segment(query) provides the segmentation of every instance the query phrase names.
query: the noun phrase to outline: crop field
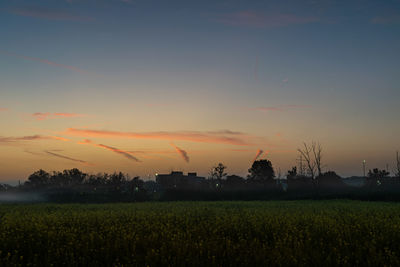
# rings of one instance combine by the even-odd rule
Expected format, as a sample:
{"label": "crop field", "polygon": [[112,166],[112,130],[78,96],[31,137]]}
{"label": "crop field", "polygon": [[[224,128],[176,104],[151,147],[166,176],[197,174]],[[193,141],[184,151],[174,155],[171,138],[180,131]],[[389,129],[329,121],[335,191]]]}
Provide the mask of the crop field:
{"label": "crop field", "polygon": [[400,266],[400,204],[395,203],[346,201],[331,200],[333,201],[281,201],[259,202],[177,202],[159,203],[104,204],[0,204],[0,266],[60,266],[64,265],[73,266],[294,266]]}

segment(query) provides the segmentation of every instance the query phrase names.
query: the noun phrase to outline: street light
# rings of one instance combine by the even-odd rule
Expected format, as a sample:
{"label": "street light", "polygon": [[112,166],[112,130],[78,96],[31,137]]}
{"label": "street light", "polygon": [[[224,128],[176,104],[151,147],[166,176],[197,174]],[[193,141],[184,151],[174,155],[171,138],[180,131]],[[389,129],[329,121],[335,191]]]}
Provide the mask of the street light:
{"label": "street light", "polygon": [[366,168],[366,160],[363,160],[363,177],[367,176],[366,175],[365,173],[366,171],[365,166]]}

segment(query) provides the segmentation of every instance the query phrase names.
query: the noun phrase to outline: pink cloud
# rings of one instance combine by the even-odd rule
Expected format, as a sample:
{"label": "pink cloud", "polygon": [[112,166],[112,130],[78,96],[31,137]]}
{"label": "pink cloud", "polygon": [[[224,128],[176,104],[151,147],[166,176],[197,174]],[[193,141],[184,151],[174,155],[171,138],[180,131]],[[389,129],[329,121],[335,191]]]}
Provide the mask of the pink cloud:
{"label": "pink cloud", "polygon": [[253,161],[253,162],[257,160],[262,154],[264,151],[260,149],[258,149],[255,157]]}
{"label": "pink cloud", "polygon": [[44,113],[36,112],[38,113],[33,113],[32,116],[37,120],[53,119],[58,118],[67,118],[78,117],[82,117],[86,115],[74,113],[50,113],[48,112]]}
{"label": "pink cloud", "polygon": [[53,140],[66,141],[70,141],[67,139],[62,137],[54,136],[53,136],[33,135],[31,136],[13,137],[0,137],[0,143],[13,143],[21,141],[27,141],[46,140]]}
{"label": "pink cloud", "polygon": [[50,138],[57,140],[66,142],[71,140],[68,139],[63,137],[55,136],[50,136]]}
{"label": "pink cloud", "polygon": [[175,141],[173,140],[187,141],[205,143],[211,143],[235,145],[251,145],[248,141],[249,136],[242,133],[234,132],[228,130],[213,132],[186,131],[168,132],[144,132],[140,133],[136,132],[123,132],[115,131],[99,130],[81,129],[69,128],[62,134],[73,136],[87,137],[110,138],[117,138],[140,139],[160,140]]}
{"label": "pink cloud", "polygon": [[34,61],[49,65],[62,68],[72,70],[70,71],[78,72],[84,74],[91,74],[91,73],[76,67],[68,65],[56,63],[45,59],[43,59],[32,57],[11,53],[4,51],[0,51],[1,54],[5,54],[6,55],[31,61]]}
{"label": "pink cloud", "polygon": [[251,11],[241,11],[233,13],[219,15],[215,20],[222,23],[227,25],[238,26],[263,27],[281,27],[298,24],[306,24],[320,21],[318,18],[310,16],[305,17],[292,14],[275,14],[267,15],[259,12]]}
{"label": "pink cloud", "polygon": [[71,161],[82,163],[84,165],[93,165],[88,162],[83,160],[73,158],[63,155],[59,154],[49,151],[43,151],[49,155],[60,158],[65,159]]}
{"label": "pink cloud", "polygon": [[171,142],[171,146],[173,146],[177,152],[182,158],[182,159],[188,163],[189,163],[189,159],[190,160],[188,155],[186,151],[184,150],[183,150],[172,143]]}
{"label": "pink cloud", "polygon": [[8,109],[6,108],[0,108],[0,111],[8,111]]}
{"label": "pink cloud", "polygon": [[88,144],[102,148],[106,149],[113,152],[123,156],[129,159],[130,160],[137,162],[141,162],[139,159],[131,155],[131,152],[122,150],[114,147],[109,146],[102,144],[97,144],[91,141],[92,140],[85,139],[84,141],[80,142],[77,143],[80,144]]}
{"label": "pink cloud", "polygon": [[72,12],[68,10],[54,9],[35,7],[22,7],[24,8],[19,8],[9,9],[8,12],[12,14],[21,16],[37,18],[43,19],[54,20],[58,20],[79,21],[91,21],[94,19],[90,17],[81,16],[77,15]]}

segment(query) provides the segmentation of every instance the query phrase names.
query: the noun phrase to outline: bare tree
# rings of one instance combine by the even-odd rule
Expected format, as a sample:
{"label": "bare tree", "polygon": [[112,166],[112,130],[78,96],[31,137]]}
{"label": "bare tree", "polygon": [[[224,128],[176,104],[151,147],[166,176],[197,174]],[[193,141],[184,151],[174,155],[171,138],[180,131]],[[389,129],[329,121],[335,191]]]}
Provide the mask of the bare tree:
{"label": "bare tree", "polygon": [[396,166],[395,175],[396,177],[400,177],[400,158],[398,150],[396,153]]}
{"label": "bare tree", "polygon": [[320,176],[322,173],[321,161],[322,159],[322,148],[320,144],[318,143],[317,145],[314,141],[312,144],[312,148],[314,157],[315,164],[318,172],[318,176]]}
{"label": "bare tree", "polygon": [[312,179],[314,179],[315,175],[315,163],[312,158],[311,151],[312,153],[312,148],[310,147],[305,143],[303,143],[304,147],[305,148],[301,149],[299,147],[298,151],[302,156],[304,159],[307,165],[307,168],[308,172]]}
{"label": "bare tree", "polygon": [[300,154],[301,158],[305,160],[307,170],[312,179],[316,179],[316,173],[319,177],[322,173],[322,148],[320,144],[315,142],[312,142],[310,146],[305,143],[303,143],[303,148],[299,148],[298,151]]}

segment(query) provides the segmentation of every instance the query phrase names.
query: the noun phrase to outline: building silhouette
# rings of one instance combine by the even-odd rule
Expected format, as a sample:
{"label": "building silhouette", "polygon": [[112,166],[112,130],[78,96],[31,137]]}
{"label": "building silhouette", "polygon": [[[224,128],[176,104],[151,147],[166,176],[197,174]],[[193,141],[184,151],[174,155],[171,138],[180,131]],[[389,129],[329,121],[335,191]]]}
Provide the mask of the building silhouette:
{"label": "building silhouette", "polygon": [[203,177],[197,176],[197,172],[190,172],[186,175],[182,174],[184,173],[180,171],[173,171],[169,174],[156,174],[156,182],[161,185],[164,189],[199,189],[205,186],[206,185],[206,181],[205,177]]}

